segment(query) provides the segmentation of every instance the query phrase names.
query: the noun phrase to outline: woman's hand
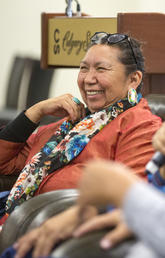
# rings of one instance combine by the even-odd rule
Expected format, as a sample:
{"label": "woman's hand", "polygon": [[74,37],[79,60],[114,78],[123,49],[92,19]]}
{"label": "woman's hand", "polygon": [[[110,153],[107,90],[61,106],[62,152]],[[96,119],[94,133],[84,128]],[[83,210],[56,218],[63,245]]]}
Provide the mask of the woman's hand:
{"label": "woman's hand", "polygon": [[77,215],[78,209],[75,205],[69,209],[61,213],[60,214],[49,219],[40,226],[40,227],[33,230],[21,237],[14,246],[16,249],[16,258],[20,258],[24,257],[27,252],[31,250],[32,247],[34,247],[32,255],[34,257],[47,256],[50,252],[55,244],[56,244],[60,241],[69,237],[72,235],[73,231],[77,225],[78,221],[78,217]]}
{"label": "woman's hand", "polygon": [[[55,244],[59,243],[62,240],[69,238],[73,233],[75,229],[79,223],[79,216],[78,218],[79,207],[77,206],[72,206],[72,207],[65,211],[49,219],[40,226],[40,227],[33,230],[21,237],[14,246],[16,250],[16,257],[19,258],[23,258],[27,253],[29,251],[33,248],[32,256],[35,257],[39,257],[44,256],[42,257],[49,255],[51,251]],[[84,221],[96,215],[96,209],[93,207],[89,207],[87,210],[86,215],[84,215]]]}
{"label": "woman's hand", "polygon": [[55,116],[58,117],[62,117],[69,116],[69,117],[72,121],[73,122],[80,119],[85,117],[85,111],[84,104],[80,102],[80,104],[78,104],[73,100],[73,96],[70,94],[64,94],[64,95],[54,98],[52,98],[39,102],[28,109],[26,110],[25,114],[29,119],[35,123],[38,123],[44,116],[49,115]]}
{"label": "woman's hand", "polygon": [[112,227],[112,229],[102,238],[100,242],[100,246],[104,249],[107,249],[112,247],[133,235],[132,234],[131,232],[123,221],[122,218],[122,214],[120,210],[116,209],[112,211],[101,215],[98,215],[88,220],[77,228],[74,233],[73,232],[74,237],[79,237],[89,232],[106,228]]}
{"label": "woman's hand", "polygon": [[[155,134],[153,137],[153,146],[155,149],[155,150],[159,151],[165,155],[165,121],[160,128]],[[160,173],[163,178],[165,179],[165,166],[162,166],[160,169]]]}

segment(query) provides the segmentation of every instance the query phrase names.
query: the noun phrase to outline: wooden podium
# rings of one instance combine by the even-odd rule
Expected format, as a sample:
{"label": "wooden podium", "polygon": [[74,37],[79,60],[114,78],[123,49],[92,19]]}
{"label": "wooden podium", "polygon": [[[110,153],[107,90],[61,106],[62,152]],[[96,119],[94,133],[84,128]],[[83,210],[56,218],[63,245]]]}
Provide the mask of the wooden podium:
{"label": "wooden podium", "polygon": [[145,65],[146,73],[144,81],[144,90],[143,95],[150,93],[165,94],[165,35],[164,31],[165,25],[165,14],[157,13],[119,13],[117,17],[117,31],[120,33],[128,33],[132,36],[140,40],[144,43],[143,51],[145,59]]}
{"label": "wooden podium", "polygon": [[[48,63],[48,51],[49,47],[48,36],[49,32],[48,30],[49,24],[49,20],[52,19],[56,19],[60,17],[68,17],[63,13],[42,13],[41,18],[41,67],[44,69],[54,67]],[[86,15],[86,14],[82,14],[83,17],[88,15]]]}
{"label": "wooden podium", "polygon": [[117,18],[106,18],[102,17],[98,18],[88,16],[84,14],[80,17],[75,16],[71,17],[68,17],[63,14],[50,14],[42,13],[42,39],[41,62],[42,68],[57,67],[79,67],[80,61],[84,56],[89,45],[91,36],[97,31],[108,31],[114,34],[117,30]]}
{"label": "wooden podium", "polygon": [[[96,31],[106,31],[110,33],[116,32],[129,34],[134,37],[143,42],[143,51],[145,59],[145,64],[146,74],[144,80],[144,86],[143,95],[154,93],[165,94],[165,36],[164,32],[165,24],[165,14],[157,13],[119,13],[116,18],[105,18],[109,20],[109,28],[111,28],[111,23],[113,22],[112,29],[107,30],[107,28],[96,26]],[[49,64],[48,59],[49,39],[48,41],[49,36],[48,25],[49,19],[55,19],[60,16],[67,17],[63,14],[50,14],[42,13],[42,47],[41,64],[43,68],[56,67],[58,65]],[[84,14],[83,15],[84,20],[91,19],[94,17],[89,17]],[[94,18],[101,22],[103,18]],[[69,67],[79,67],[76,65],[66,66]],[[70,18],[67,18],[69,22]],[[116,30],[115,27],[115,22],[116,24]],[[102,30],[99,29],[102,28]]]}

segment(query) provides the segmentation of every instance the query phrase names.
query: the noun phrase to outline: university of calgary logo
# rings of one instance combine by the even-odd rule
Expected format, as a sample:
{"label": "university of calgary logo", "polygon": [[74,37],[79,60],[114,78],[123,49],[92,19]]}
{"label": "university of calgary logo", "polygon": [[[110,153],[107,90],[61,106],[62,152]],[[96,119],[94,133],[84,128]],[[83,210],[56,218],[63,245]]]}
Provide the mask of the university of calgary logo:
{"label": "university of calgary logo", "polygon": [[63,51],[67,53],[67,55],[69,55],[73,53],[73,50],[77,56],[82,51],[86,52],[87,49],[90,42],[91,34],[90,30],[86,32],[86,35],[84,35],[84,39],[83,40],[77,39],[75,38],[74,33],[69,30],[68,30],[62,37],[59,29],[55,29],[54,32],[54,43],[55,41],[54,48],[54,53],[55,55],[60,54],[61,51]]}

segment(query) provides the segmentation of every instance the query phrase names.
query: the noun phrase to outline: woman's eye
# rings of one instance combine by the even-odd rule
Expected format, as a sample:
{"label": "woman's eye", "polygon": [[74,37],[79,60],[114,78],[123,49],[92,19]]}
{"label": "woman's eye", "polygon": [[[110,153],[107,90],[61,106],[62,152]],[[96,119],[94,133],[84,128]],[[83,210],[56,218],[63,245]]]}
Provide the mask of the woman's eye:
{"label": "woman's eye", "polygon": [[85,66],[80,66],[80,71],[87,71],[89,69]]}
{"label": "woman's eye", "polygon": [[97,70],[100,71],[106,70],[106,68],[104,67],[98,67]]}

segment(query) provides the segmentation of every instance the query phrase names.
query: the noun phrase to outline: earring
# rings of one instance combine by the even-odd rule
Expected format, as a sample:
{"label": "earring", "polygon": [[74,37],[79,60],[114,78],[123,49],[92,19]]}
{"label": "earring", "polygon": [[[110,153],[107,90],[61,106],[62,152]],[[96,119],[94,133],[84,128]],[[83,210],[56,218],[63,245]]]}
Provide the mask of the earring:
{"label": "earring", "polygon": [[135,89],[134,88],[130,88],[128,91],[128,100],[130,104],[134,104],[137,103],[137,93]]}

